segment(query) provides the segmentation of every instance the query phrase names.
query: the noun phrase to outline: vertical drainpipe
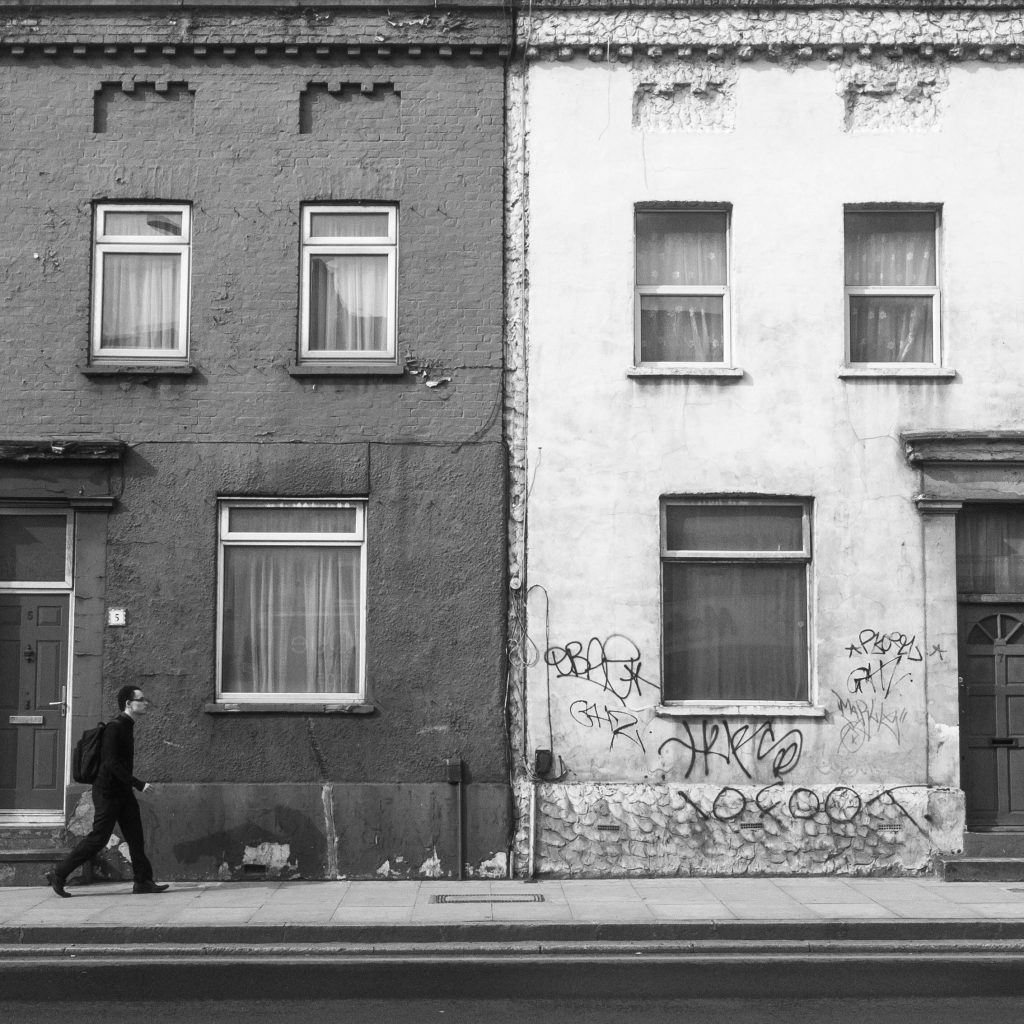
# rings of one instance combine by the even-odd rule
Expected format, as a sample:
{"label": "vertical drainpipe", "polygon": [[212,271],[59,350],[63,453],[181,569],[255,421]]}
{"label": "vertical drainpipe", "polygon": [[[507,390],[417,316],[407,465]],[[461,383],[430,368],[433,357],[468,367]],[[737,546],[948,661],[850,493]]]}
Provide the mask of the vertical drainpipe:
{"label": "vertical drainpipe", "polygon": [[536,829],[537,780],[531,780],[530,797],[529,836],[529,843],[528,860],[526,881],[530,882],[535,881],[535,863]]}
{"label": "vertical drainpipe", "polygon": [[446,778],[449,784],[455,787],[456,797],[456,843],[457,859],[456,880],[463,880],[464,845],[463,812],[463,763],[460,757],[452,757],[445,760]]}

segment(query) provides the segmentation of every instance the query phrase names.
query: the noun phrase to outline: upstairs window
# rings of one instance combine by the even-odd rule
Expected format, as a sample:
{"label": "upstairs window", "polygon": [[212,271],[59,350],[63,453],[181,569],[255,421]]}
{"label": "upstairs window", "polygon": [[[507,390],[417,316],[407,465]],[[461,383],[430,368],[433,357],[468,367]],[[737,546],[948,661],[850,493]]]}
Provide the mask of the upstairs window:
{"label": "upstairs window", "polygon": [[938,213],[933,210],[847,210],[845,217],[845,279],[848,365],[865,364],[939,365],[939,291],[937,273]]}
{"label": "upstairs window", "polygon": [[784,499],[669,499],[662,508],[663,700],[670,702],[806,702],[808,698],[808,575],[811,557],[809,505],[805,501]]}
{"label": "upstairs window", "polygon": [[191,227],[190,207],[180,204],[101,204],[96,207],[94,232],[92,360],[119,362],[187,359]]}
{"label": "upstairs window", "polygon": [[729,357],[729,325],[728,210],[649,209],[638,208],[635,214],[635,356],[638,365],[661,364],[689,365],[725,364]]}
{"label": "upstairs window", "polygon": [[391,206],[324,205],[304,207],[302,215],[302,295],[300,355],[304,361],[367,362],[396,361],[397,207]]}

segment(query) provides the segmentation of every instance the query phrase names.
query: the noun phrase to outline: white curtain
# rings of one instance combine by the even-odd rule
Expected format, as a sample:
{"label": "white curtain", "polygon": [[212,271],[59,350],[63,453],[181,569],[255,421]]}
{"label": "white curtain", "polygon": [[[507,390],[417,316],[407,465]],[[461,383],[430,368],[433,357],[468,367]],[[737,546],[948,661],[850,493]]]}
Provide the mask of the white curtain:
{"label": "white curtain", "polygon": [[103,254],[103,282],[101,349],[136,348],[158,350],[178,348],[180,328],[179,318],[181,255],[168,253],[108,253]]}
{"label": "white curtain", "polygon": [[[928,212],[904,212],[900,213],[851,213],[846,215],[846,284],[850,287],[884,287],[896,290],[902,287],[935,286],[935,214]],[[850,296],[850,327],[851,361],[856,362],[929,362],[932,358],[932,300],[930,296],[861,296]]]}
{"label": "white curtain", "polygon": [[359,691],[360,553],[359,548],[241,547],[225,548],[223,692],[286,693],[351,693]]}
{"label": "white curtain", "polygon": [[[727,282],[726,214],[717,212],[675,211],[644,211],[636,214],[637,287],[651,286],[682,287],[725,286]],[[724,333],[723,300],[720,296],[641,294],[641,360],[647,362],[702,362],[721,361],[724,357]]]}
{"label": "white curtain", "polygon": [[387,349],[388,257],[381,255],[325,255],[315,254],[310,257],[311,283],[309,345],[310,351],[383,351]]}
{"label": "white curtain", "polygon": [[671,285],[688,286],[711,285],[723,286],[727,283],[726,240],[726,217],[725,213],[680,211],[649,211],[636,214],[637,248],[637,267],[636,284],[641,285]]}
{"label": "white curtain", "polygon": [[721,362],[724,358],[724,334],[723,301],[720,297],[691,296],[641,295],[641,350],[640,357],[642,362]]}

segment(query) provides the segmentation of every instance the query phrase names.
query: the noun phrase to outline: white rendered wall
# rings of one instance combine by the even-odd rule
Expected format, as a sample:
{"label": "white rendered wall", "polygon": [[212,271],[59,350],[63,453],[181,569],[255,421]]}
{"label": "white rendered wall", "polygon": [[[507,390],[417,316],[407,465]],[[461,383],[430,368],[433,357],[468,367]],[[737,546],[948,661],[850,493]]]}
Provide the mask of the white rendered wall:
{"label": "white rendered wall", "polygon": [[[835,787],[849,787],[865,799],[896,786],[957,788],[955,637],[943,624],[925,622],[924,520],[914,504],[919,475],[908,466],[898,436],[907,429],[1009,429],[1021,423],[1024,332],[1020,278],[1024,260],[1024,209],[1016,169],[1024,165],[1024,124],[1017,115],[1024,71],[1017,65],[944,64],[931,118],[894,113],[881,131],[851,131],[841,89],[843,68],[823,61],[786,66],[762,60],[731,65],[729,124],[693,131],[643,131],[633,128],[634,66],[579,60],[537,62],[528,70],[527,111],[528,182],[527,623],[531,664],[527,671],[527,749],[552,748],[565,785],[629,787],[705,785],[751,793],[759,786],[805,787],[824,798]],[[811,698],[821,717],[708,713],[684,719],[656,713],[661,682],[659,500],[663,494],[793,494],[814,499],[810,630]],[[633,359],[633,204],[652,201],[731,203],[731,307],[734,362],[745,374],[737,381],[628,378]],[[955,379],[843,379],[843,204],[897,202],[941,205],[942,364],[957,370]],[[857,645],[874,634],[903,634],[909,643],[888,695],[851,692],[850,674],[864,666],[886,672],[888,657]],[[585,656],[591,637],[604,642],[610,658],[643,661],[608,666],[614,680],[635,673],[643,679],[624,699],[605,688],[603,665],[590,672],[564,656],[578,642]],[[928,719],[929,687],[943,696],[945,722]],[[948,595],[956,577],[951,557],[944,577],[927,583]],[[954,833],[963,807],[954,791],[945,823]],[[552,815],[566,802],[549,791]],[[868,697],[866,709],[839,704]]]}

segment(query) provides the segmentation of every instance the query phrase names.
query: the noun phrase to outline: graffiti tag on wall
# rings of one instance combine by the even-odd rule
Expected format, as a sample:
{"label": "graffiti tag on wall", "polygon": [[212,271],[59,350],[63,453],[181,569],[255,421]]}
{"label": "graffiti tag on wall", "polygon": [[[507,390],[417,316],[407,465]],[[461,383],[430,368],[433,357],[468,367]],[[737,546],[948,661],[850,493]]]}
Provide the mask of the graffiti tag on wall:
{"label": "graffiti tag on wall", "polygon": [[790,773],[798,766],[803,748],[803,735],[800,729],[793,728],[777,735],[775,725],[769,721],[756,724],[734,724],[725,719],[719,721],[703,719],[697,735],[689,722],[682,722],[683,736],[670,737],[659,746],[658,753],[662,754],[666,749],[677,747],[688,753],[688,761],[684,769],[684,777],[688,779],[696,767],[703,766],[703,776],[709,776],[713,762],[737,767],[748,778],[752,778],[760,764],[767,764],[773,776],[780,778]]}
{"label": "graffiti tag on wall", "polygon": [[556,678],[582,680],[599,688],[605,696],[605,701],[578,699],[570,704],[569,713],[573,720],[584,728],[608,731],[610,750],[619,739],[625,739],[645,752],[638,716],[625,705],[628,699],[641,696],[642,686],[657,687],[641,675],[642,659],[638,647],[632,640],[622,634],[612,634],[603,640],[595,636],[585,642],[575,641],[547,647],[543,654],[544,663],[554,671]]}
{"label": "graffiti tag on wall", "polygon": [[925,660],[916,637],[898,631],[884,632],[869,628],[861,630],[856,639],[845,647],[848,658],[857,660],[846,680],[846,694],[833,690],[837,703],[837,713],[842,724],[839,736],[839,747],[854,753],[877,736],[886,735],[899,745],[902,741],[902,728],[908,718],[908,711],[902,705],[904,688],[913,683],[913,666]]}

